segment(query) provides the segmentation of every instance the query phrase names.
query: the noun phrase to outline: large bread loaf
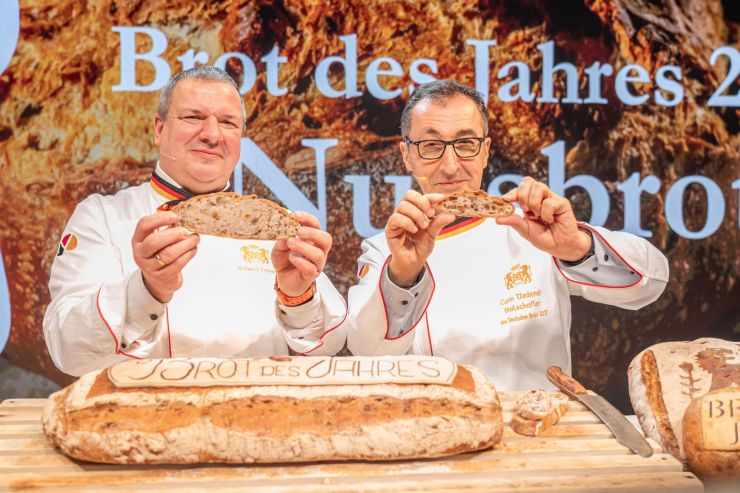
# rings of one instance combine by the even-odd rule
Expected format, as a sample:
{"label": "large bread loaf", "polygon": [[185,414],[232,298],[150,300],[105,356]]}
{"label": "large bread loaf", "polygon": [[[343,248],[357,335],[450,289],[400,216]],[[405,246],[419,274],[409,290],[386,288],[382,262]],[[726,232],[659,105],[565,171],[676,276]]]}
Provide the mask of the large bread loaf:
{"label": "large bread loaf", "polygon": [[628,368],[629,390],[631,403],[645,434],[657,442],[667,451],[680,460],[684,460],[683,439],[683,422],[684,414],[691,401],[714,390],[730,386],[740,386],[740,343],[711,338],[702,338],[693,341],[659,343],[644,350],[634,358]]}
{"label": "large bread loaf", "polygon": [[181,463],[224,462],[228,463],[285,462],[353,459],[376,460],[442,456],[487,448],[500,441],[503,428],[501,407],[494,386],[474,367],[456,365],[442,358],[414,356],[392,357],[289,357],[233,360],[200,359],[144,360],[121,363],[110,369],[88,373],[73,384],[51,396],[43,416],[43,427],[51,443],[73,458],[101,463]]}

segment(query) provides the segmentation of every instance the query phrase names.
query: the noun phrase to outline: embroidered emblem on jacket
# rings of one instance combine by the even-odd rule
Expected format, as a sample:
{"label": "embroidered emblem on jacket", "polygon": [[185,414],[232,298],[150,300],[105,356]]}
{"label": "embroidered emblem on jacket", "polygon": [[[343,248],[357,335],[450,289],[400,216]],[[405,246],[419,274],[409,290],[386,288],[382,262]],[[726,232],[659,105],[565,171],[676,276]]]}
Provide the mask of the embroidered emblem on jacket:
{"label": "embroidered emblem on jacket", "polygon": [[515,264],[505,276],[505,285],[507,289],[511,289],[517,285],[526,284],[533,280],[529,265]]}
{"label": "embroidered emblem on jacket", "polygon": [[73,233],[68,233],[62,237],[61,241],[60,241],[58,249],[57,256],[61,256],[65,251],[70,251],[75,249],[78,243],[77,237]]}
{"label": "embroidered emblem on jacket", "polygon": [[259,248],[257,245],[251,244],[240,247],[244,262],[254,263],[269,264],[269,259],[267,255],[267,250],[264,248]]}
{"label": "embroidered emblem on jacket", "polygon": [[369,271],[369,266],[368,264],[364,264],[360,269],[358,273],[358,277],[363,280]]}

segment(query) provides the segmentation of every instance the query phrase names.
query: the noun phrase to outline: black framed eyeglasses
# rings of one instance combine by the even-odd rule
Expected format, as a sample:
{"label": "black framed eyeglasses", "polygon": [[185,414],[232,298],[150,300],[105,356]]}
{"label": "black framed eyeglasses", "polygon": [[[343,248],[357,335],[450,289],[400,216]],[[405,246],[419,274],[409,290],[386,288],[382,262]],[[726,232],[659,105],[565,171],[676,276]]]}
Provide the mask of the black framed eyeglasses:
{"label": "black framed eyeglasses", "polygon": [[448,144],[452,146],[456,155],[460,158],[471,158],[477,156],[481,150],[482,144],[486,137],[465,137],[449,141],[439,140],[422,140],[414,141],[406,137],[404,140],[407,144],[416,146],[420,157],[426,160],[433,160],[441,158],[445,151]]}

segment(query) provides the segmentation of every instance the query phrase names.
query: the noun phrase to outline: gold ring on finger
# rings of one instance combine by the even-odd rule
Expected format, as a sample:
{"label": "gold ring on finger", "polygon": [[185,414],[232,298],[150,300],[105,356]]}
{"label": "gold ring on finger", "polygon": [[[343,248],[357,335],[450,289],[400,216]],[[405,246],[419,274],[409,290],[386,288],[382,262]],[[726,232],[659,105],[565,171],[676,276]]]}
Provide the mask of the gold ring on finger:
{"label": "gold ring on finger", "polygon": [[163,267],[167,265],[166,262],[163,261],[159,254],[156,254],[155,256],[155,260]]}

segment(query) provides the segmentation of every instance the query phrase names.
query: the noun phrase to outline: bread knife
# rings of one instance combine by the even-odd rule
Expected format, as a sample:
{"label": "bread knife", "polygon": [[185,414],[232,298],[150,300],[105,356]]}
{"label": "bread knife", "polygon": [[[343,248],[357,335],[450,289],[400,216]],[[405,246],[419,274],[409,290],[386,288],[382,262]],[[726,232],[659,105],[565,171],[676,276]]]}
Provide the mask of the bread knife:
{"label": "bread knife", "polygon": [[626,419],[622,413],[601,396],[587,390],[576,380],[571,376],[563,372],[559,366],[550,366],[547,370],[547,377],[553,384],[570,397],[576,399],[582,403],[597,415],[611,431],[619,442],[643,457],[650,457],[653,453],[653,449],[638,430]]}

